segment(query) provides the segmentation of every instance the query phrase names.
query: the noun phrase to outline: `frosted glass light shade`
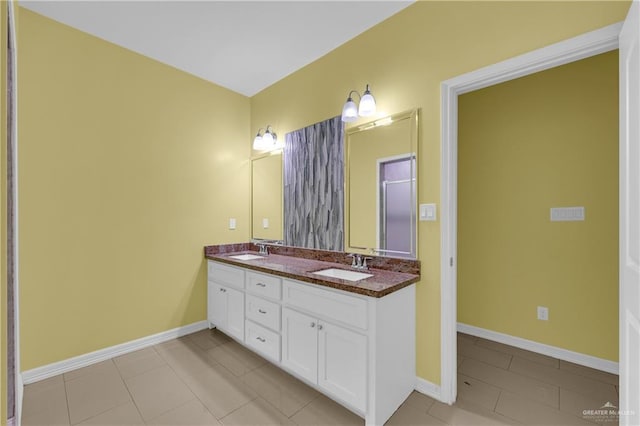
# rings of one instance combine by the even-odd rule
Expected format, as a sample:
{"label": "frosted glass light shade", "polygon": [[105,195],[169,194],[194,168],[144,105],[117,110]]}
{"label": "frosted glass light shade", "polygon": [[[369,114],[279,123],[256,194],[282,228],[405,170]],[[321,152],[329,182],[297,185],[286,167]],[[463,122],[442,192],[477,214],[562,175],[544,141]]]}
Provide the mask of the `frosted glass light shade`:
{"label": "frosted glass light shade", "polygon": [[264,150],[266,149],[263,137],[259,134],[257,134],[253,142],[253,149],[256,150]]}
{"label": "frosted glass light shade", "polygon": [[273,136],[271,132],[267,131],[262,137],[262,141],[263,145],[267,148],[272,146],[273,144],[274,146],[274,140]]}
{"label": "frosted glass light shade", "polygon": [[347,101],[343,107],[341,120],[345,122],[353,122],[357,120],[358,116],[358,108],[352,98],[349,97]]}
{"label": "frosted glass light shade", "polygon": [[373,115],[376,111],[376,105],[374,97],[371,94],[369,90],[366,90],[360,101],[358,113],[359,115],[364,117]]}

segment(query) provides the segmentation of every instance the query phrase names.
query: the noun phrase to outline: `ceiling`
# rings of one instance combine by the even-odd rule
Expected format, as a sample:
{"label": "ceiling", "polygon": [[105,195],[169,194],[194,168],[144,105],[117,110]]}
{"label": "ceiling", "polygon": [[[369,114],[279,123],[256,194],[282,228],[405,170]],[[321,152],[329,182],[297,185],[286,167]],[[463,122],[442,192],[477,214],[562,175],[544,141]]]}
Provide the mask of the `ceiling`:
{"label": "ceiling", "polygon": [[99,1],[21,0],[19,5],[40,14],[247,96],[251,96],[324,55],[411,4],[413,1],[390,0],[384,1],[311,1],[307,0],[285,1]]}

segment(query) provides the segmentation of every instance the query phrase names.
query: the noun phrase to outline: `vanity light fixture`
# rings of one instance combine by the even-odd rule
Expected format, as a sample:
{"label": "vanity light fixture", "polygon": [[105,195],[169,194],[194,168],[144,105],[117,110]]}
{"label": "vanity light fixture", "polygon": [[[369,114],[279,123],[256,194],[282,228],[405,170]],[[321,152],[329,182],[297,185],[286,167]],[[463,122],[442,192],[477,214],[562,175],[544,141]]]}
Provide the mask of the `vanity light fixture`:
{"label": "vanity light fixture", "polygon": [[275,132],[271,129],[271,125],[267,125],[266,129],[265,129],[263,134],[261,134],[262,128],[259,129],[257,134],[253,142],[253,149],[261,151],[267,151],[279,148],[277,141],[277,136]]}
{"label": "vanity light fixture", "polygon": [[[358,116],[366,117],[375,114],[376,110],[376,105],[375,100],[369,88],[369,84],[367,84],[364,92],[361,96],[358,91],[354,90],[350,91],[348,98],[343,107],[342,114],[342,121],[347,122],[352,122],[357,120]],[[358,107],[352,97],[353,93],[357,94],[360,100]]]}

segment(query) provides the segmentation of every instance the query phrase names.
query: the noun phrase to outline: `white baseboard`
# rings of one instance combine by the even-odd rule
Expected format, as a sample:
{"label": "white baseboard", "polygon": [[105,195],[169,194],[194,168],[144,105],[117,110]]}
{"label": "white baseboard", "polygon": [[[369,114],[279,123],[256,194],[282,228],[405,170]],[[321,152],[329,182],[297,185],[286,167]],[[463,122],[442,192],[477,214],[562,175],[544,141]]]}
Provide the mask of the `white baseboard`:
{"label": "white baseboard", "polygon": [[441,390],[440,386],[419,377],[416,377],[416,381],[415,390],[432,398],[437,400],[442,401]]}
{"label": "white baseboard", "polygon": [[477,327],[457,322],[457,330],[460,332],[505,344],[526,350],[549,356],[566,361],[603,371],[617,375],[619,371],[619,364],[615,362],[568,350],[509,335]]}
{"label": "white baseboard", "polygon": [[25,371],[21,374],[23,384],[29,384],[35,382],[83,367],[87,366],[118,356],[138,350],[208,328],[208,321],[201,321],[169,330],[149,336],[102,349],[96,351]]}

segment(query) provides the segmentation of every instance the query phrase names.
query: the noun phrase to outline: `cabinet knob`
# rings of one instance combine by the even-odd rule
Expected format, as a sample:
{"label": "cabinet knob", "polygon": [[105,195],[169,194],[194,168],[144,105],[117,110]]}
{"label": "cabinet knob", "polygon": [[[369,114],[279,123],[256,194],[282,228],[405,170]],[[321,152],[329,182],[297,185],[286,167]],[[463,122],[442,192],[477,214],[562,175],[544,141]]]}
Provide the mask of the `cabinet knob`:
{"label": "cabinet knob", "polygon": [[226,289],[222,288],[220,288],[219,291],[222,292],[226,292]]}
{"label": "cabinet knob", "polygon": [[318,330],[322,330],[323,328],[323,326],[319,324],[318,326]]}
{"label": "cabinet knob", "polygon": [[258,309],[258,312],[262,314],[266,314],[267,312],[261,309]]}
{"label": "cabinet knob", "polygon": [[314,328],[316,324],[313,322],[310,324],[311,328]]}

